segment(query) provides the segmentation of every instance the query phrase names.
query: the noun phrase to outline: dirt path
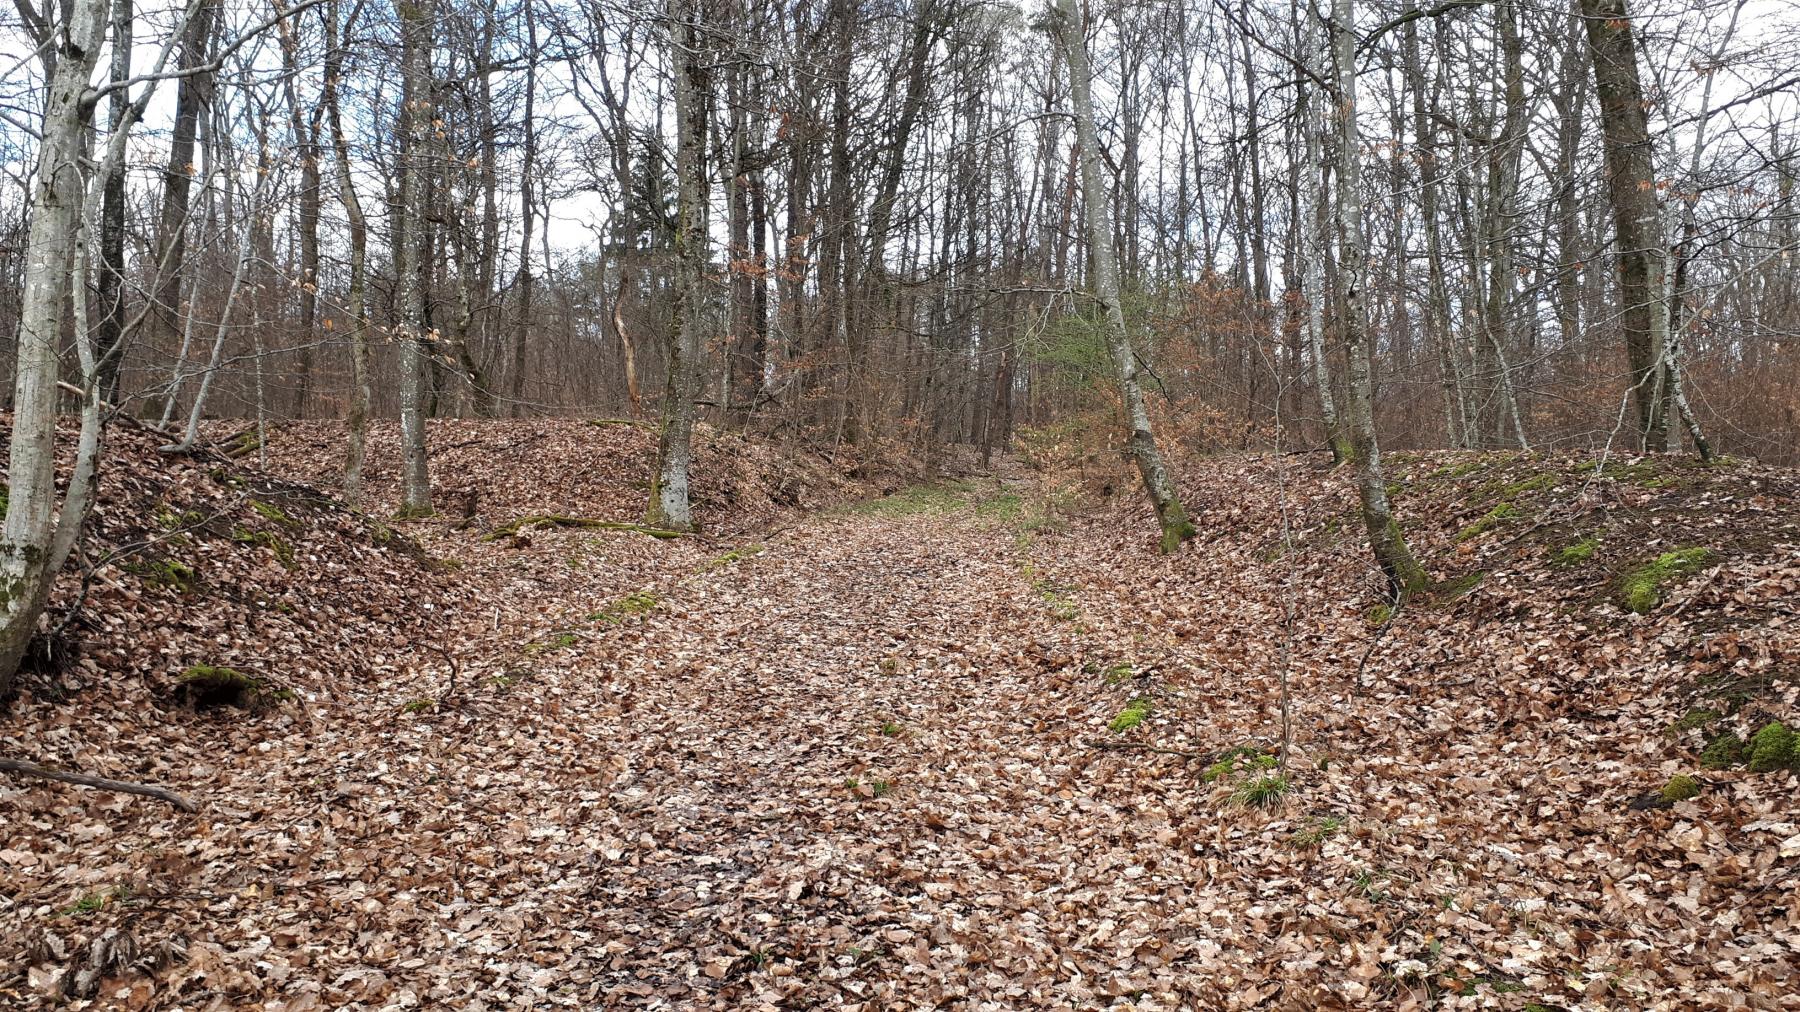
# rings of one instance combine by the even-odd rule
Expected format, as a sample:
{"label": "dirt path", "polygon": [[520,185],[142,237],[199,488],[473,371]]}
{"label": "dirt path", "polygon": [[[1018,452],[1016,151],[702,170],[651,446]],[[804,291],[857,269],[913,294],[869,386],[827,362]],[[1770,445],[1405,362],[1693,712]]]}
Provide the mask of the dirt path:
{"label": "dirt path", "polygon": [[[1056,621],[1025,573],[1012,531],[965,512],[816,517],[772,540],[758,555],[719,565],[671,564],[656,585],[657,607],[559,652],[555,674],[538,674],[510,690],[515,705],[488,709],[473,732],[417,742],[427,790],[443,800],[442,818],[389,816],[402,838],[368,846],[420,855],[456,882],[420,904],[425,936],[397,943],[401,986],[427,1004],[511,1000],[589,1007],[933,1007],[942,1002],[1013,1008],[1088,1007],[1120,994],[1162,994],[1169,1007],[1221,985],[1191,959],[1208,948],[1174,927],[1201,909],[1185,899],[1196,872],[1167,856],[1175,834],[1164,811],[1081,769],[1096,756],[1082,744],[1097,729],[1049,641]],[[591,607],[583,594],[539,603],[547,613]]]}

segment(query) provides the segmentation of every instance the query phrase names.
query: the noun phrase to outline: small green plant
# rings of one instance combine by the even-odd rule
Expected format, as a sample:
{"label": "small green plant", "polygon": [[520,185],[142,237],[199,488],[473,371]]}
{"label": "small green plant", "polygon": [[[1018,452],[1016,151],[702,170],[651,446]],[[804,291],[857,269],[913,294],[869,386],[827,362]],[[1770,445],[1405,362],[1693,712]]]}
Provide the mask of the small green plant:
{"label": "small green plant", "polygon": [[1365,623],[1372,628],[1378,628],[1387,624],[1394,615],[1394,607],[1390,604],[1377,604],[1369,609],[1365,614]]}
{"label": "small green plant", "polygon": [[1296,847],[1302,849],[1311,849],[1321,846],[1325,840],[1339,832],[1344,824],[1340,817],[1313,817],[1306,827],[1294,833],[1289,840]]}
{"label": "small green plant", "polygon": [[614,625],[623,624],[627,619],[654,611],[661,602],[660,596],[651,591],[635,591],[617,599],[604,608],[588,616],[588,621]]}
{"label": "small green plant", "polygon": [[880,734],[887,737],[896,737],[900,735],[902,731],[901,725],[892,721],[887,721],[882,724],[879,729]]}
{"label": "small green plant", "polygon": [[1708,742],[1700,755],[1702,767],[1715,770],[1731,768],[1744,762],[1747,755],[1747,749],[1743,740],[1735,732],[1725,731]]}
{"label": "small green plant", "polygon": [[1153,702],[1147,697],[1138,697],[1131,700],[1123,710],[1109,722],[1109,729],[1114,733],[1123,733],[1141,724],[1150,714]]}
{"label": "small green plant", "polygon": [[1748,768],[1753,772],[1768,772],[1792,766],[1795,760],[1795,734],[1778,721],[1773,721],[1758,730],[1749,743]]}
{"label": "small green plant", "polygon": [[1214,783],[1234,776],[1241,771],[1268,770],[1275,769],[1279,764],[1275,756],[1259,748],[1248,746],[1238,746],[1221,753],[1219,759],[1202,772],[1202,783]]}
{"label": "small green plant", "polygon": [[121,884],[95,891],[84,895],[73,904],[61,911],[62,915],[79,917],[98,912],[113,904],[129,900],[132,894],[130,886]]}
{"label": "small green plant", "polygon": [[1591,559],[1599,545],[1598,538],[1588,537],[1555,552],[1552,557],[1552,564],[1559,567],[1567,568],[1579,565]]}
{"label": "small green plant", "polygon": [[1233,799],[1239,804],[1245,807],[1262,808],[1272,808],[1279,804],[1281,798],[1290,790],[1290,783],[1287,777],[1277,774],[1271,774],[1258,777],[1243,784],[1234,792]]}
{"label": "small green plant", "polygon": [[437,700],[427,697],[422,697],[408,701],[402,706],[401,711],[406,714],[411,715],[429,711],[435,708],[437,704]]}
{"label": "small green plant", "polygon": [[883,779],[878,779],[870,782],[870,786],[873,796],[878,797],[882,797],[891,792],[892,786],[891,782]]}
{"label": "small green plant", "polygon": [[1676,775],[1669,780],[1661,790],[1660,795],[1662,802],[1673,803],[1689,800],[1698,796],[1702,791],[1702,785],[1696,778],[1686,775]]}
{"label": "small green plant", "polygon": [[1520,518],[1524,515],[1523,511],[1509,501],[1502,501],[1477,520],[1464,528],[1457,534],[1455,540],[1460,543],[1469,541],[1480,536],[1495,527]]}
{"label": "small green plant", "polygon": [[1628,574],[1620,585],[1620,602],[1630,611],[1641,614],[1649,612],[1661,602],[1665,586],[1690,574],[1704,566],[1713,555],[1708,549],[1701,547],[1690,547],[1662,554],[1655,560]]}

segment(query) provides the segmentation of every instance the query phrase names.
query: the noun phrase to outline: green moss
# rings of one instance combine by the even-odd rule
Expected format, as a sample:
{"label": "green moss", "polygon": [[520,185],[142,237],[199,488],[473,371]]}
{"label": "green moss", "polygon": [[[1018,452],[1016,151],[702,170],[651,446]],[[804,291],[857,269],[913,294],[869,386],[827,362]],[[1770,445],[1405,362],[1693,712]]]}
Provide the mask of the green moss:
{"label": "green moss", "polygon": [[1718,735],[1708,742],[1701,754],[1701,764],[1708,769],[1725,769],[1739,765],[1746,759],[1747,751],[1744,741],[1734,732],[1727,731]]}
{"label": "green moss", "polygon": [[1749,743],[1748,768],[1754,772],[1768,772],[1789,767],[1795,763],[1795,734],[1778,721],[1773,721],[1758,730]]}
{"label": "green moss", "polygon": [[402,505],[392,516],[393,520],[401,522],[415,520],[428,519],[437,515],[437,511],[429,506],[414,506]]}
{"label": "green moss", "polygon": [[1269,808],[1277,805],[1290,788],[1290,782],[1286,777],[1278,774],[1271,774],[1258,777],[1245,783],[1234,792],[1233,799],[1244,807]]}
{"label": "green moss", "polygon": [[1561,478],[1557,475],[1552,473],[1544,473],[1524,480],[1501,486],[1497,491],[1502,498],[1507,499],[1530,492],[1547,490],[1556,486]]}
{"label": "green moss", "polygon": [[301,526],[298,522],[278,508],[268,503],[251,498],[248,502],[252,509],[265,518],[281,525],[291,527]]}
{"label": "green moss", "polygon": [[602,609],[587,616],[588,621],[616,625],[624,623],[628,618],[649,613],[659,606],[661,599],[656,593],[647,590],[629,593],[615,600]]}
{"label": "green moss", "polygon": [[892,721],[887,721],[882,724],[879,729],[880,734],[887,737],[895,737],[901,734],[902,729],[900,725]]}
{"label": "green moss", "polygon": [[1696,778],[1686,775],[1676,775],[1669,780],[1661,790],[1660,797],[1664,802],[1671,803],[1689,800],[1700,795],[1703,787]]}
{"label": "green moss", "polygon": [[1722,718],[1723,714],[1718,711],[1708,708],[1692,708],[1669,726],[1669,733],[1678,734],[1701,728]]}
{"label": "green moss", "polygon": [[172,559],[160,559],[121,563],[121,569],[140,578],[147,585],[171,589],[182,594],[190,593],[198,581],[197,573],[193,568]]}
{"label": "green moss", "polygon": [[580,641],[580,637],[572,632],[563,632],[548,640],[541,640],[526,645],[525,650],[526,655],[537,655],[554,651],[567,649],[576,646]]}
{"label": "green moss", "polygon": [[1366,624],[1371,627],[1378,628],[1387,624],[1392,618],[1394,614],[1394,607],[1389,604],[1377,604],[1368,610],[1364,616]]}
{"label": "green moss", "polygon": [[1556,551],[1551,558],[1552,565],[1565,568],[1578,565],[1591,559],[1599,545],[1598,538],[1589,537]]}
{"label": "green moss", "polygon": [[1712,556],[1710,551],[1701,547],[1690,547],[1662,554],[1655,560],[1626,575],[1620,585],[1620,602],[1629,610],[1636,613],[1646,613],[1660,603],[1664,586],[1690,574],[1705,565]]}
{"label": "green moss", "polygon": [[284,568],[292,570],[295,566],[295,556],[292,546],[287,542],[271,532],[263,531],[253,531],[240,526],[233,529],[231,537],[234,542],[270,548]]}
{"label": "green moss", "polygon": [[708,563],[705,568],[711,570],[723,568],[753,557],[759,554],[765,550],[765,546],[760,544],[754,544],[729,550]]}
{"label": "green moss", "polygon": [[1490,462],[1485,460],[1477,459],[1456,463],[1446,464],[1431,473],[1428,477],[1434,479],[1460,479],[1490,466]]}
{"label": "green moss", "polygon": [[1477,520],[1459,531],[1455,539],[1459,543],[1468,541],[1480,536],[1495,527],[1520,518],[1525,515],[1524,511],[1509,501],[1502,501]]}
{"label": "green moss", "polygon": [[1129,681],[1135,677],[1135,670],[1133,665],[1129,663],[1119,663],[1105,669],[1102,673],[1104,683],[1109,686],[1115,686]]}
{"label": "green moss", "polygon": [[1109,722],[1108,728],[1115,733],[1122,733],[1138,726],[1149,716],[1152,706],[1151,700],[1145,696],[1132,699],[1123,710]]}

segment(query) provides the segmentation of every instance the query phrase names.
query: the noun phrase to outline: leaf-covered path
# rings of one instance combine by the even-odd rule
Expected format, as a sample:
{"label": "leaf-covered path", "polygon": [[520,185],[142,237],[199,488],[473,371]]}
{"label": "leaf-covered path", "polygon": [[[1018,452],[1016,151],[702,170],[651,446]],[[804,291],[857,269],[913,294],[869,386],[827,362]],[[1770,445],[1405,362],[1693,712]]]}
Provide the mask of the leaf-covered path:
{"label": "leaf-covered path", "polygon": [[[1016,1007],[1090,1002],[1114,989],[1107,970],[1149,933],[1134,917],[1177,918],[1183,875],[1148,870],[1116,838],[1154,833],[1151,823],[1100,794],[1106,788],[1076,775],[1088,758],[1042,646],[1053,620],[1022,569],[1011,534],[967,512],[843,515],[812,520],[772,541],[761,554],[673,582],[659,607],[588,650],[577,668],[627,708],[600,718],[601,739],[617,746],[601,803],[583,832],[603,836],[583,925],[612,957],[593,966],[603,990],[621,1003],[740,1006],[758,1000],[799,1007],[902,999],[906,1005],[973,996]],[[1175,964],[1160,975],[1167,986],[1181,979],[1180,944],[1164,935]],[[571,701],[570,722],[594,720]]]}

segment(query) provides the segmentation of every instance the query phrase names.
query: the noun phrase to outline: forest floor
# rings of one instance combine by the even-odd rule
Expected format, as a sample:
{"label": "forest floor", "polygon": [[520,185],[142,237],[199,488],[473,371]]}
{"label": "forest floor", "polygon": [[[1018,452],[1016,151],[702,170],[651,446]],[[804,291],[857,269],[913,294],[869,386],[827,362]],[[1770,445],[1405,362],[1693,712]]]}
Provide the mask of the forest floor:
{"label": "forest floor", "polygon": [[[193,817],[148,800],[36,782],[0,783],[0,1005],[108,1008],[1480,1008],[1792,1008],[1800,923],[1796,773],[1700,759],[1796,713],[1800,668],[1800,487],[1793,474],[1741,463],[1702,472],[1681,462],[1427,453],[1395,460],[1401,517],[1442,584],[1397,613],[1383,607],[1357,541],[1346,479],[1303,457],[1196,460],[1185,469],[1202,536],[1173,559],[1156,556],[1146,513],[1108,466],[1086,476],[1063,460],[873,494],[811,462],[713,433],[701,451],[702,538],[516,521],[553,516],[632,520],[648,437],[633,428],[468,423],[433,431],[446,518],[405,526],[423,549],[230,463],[119,487],[97,527],[109,544],[135,543],[116,517],[167,501],[181,550],[99,582],[81,662],[54,675],[73,697],[35,691],[0,722],[0,753],[168,785],[203,805]],[[324,483],[336,435],[300,425],[271,440],[268,475]],[[252,672],[259,684],[221,706],[182,677],[203,661]],[[372,511],[392,497],[392,471],[371,472]],[[1696,796],[1661,795],[1688,774]]]}

